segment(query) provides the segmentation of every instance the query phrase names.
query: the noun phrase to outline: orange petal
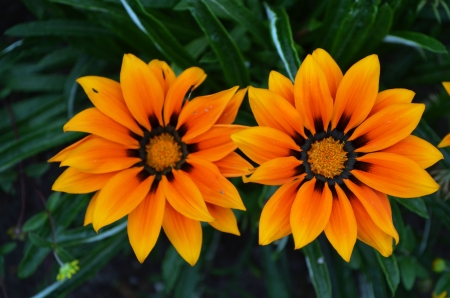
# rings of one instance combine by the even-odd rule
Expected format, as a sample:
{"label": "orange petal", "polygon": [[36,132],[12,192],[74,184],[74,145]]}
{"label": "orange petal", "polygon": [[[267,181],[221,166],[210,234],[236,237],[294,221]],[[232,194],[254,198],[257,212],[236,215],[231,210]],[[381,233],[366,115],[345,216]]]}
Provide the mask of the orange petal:
{"label": "orange petal", "polygon": [[[138,123],[139,123],[148,130],[150,130],[152,125],[154,126],[158,124],[152,119],[158,119],[160,125],[163,125],[162,116],[162,111],[164,100],[164,94],[161,86],[158,80],[150,69],[147,64],[132,54],[124,54],[120,77],[120,81],[124,98],[127,106]],[[153,124],[149,121],[154,121]]]}
{"label": "orange petal", "polygon": [[130,130],[127,128],[116,122],[101,112],[96,108],[89,108],[79,113],[66,123],[63,128],[65,132],[68,131],[77,131],[91,133],[104,138],[127,146],[131,148],[139,148],[139,142],[130,135]]}
{"label": "orange petal", "polygon": [[367,212],[370,216],[374,223],[385,233],[389,235],[395,239],[398,244],[399,236],[393,224],[389,201],[387,197],[382,195],[378,195],[378,193],[369,187],[363,184],[358,185],[347,179],[343,180],[346,185],[352,192],[355,196],[362,204]]}
{"label": "orange petal", "polygon": [[166,95],[170,87],[174,82],[176,78],[175,74],[171,68],[165,61],[162,61],[155,59],[151,61],[150,61],[148,65],[150,69],[158,80],[160,84],[163,91],[164,95]]}
{"label": "orange petal", "polygon": [[378,112],[392,105],[397,104],[408,104],[412,102],[415,93],[411,90],[398,88],[399,89],[391,89],[385,90],[379,93],[378,94],[374,105],[368,116],[369,117]]}
{"label": "orange petal", "polygon": [[286,77],[280,73],[275,71],[271,71],[269,75],[268,85],[268,89],[276,93],[285,99],[293,106],[295,106],[294,91],[294,86],[291,80]]}
{"label": "orange petal", "polygon": [[421,168],[418,164],[406,157],[396,154],[390,153],[379,152],[368,154],[358,158],[354,168],[351,172],[356,178],[365,184],[383,193],[403,198],[412,198],[427,195],[436,192],[439,186],[427,172]]}
{"label": "orange petal", "polygon": [[259,245],[267,245],[274,241],[284,237],[291,233],[291,227],[290,220],[291,208],[297,193],[300,184],[303,180],[303,176],[301,178],[287,183],[281,186],[266,203],[262,211],[259,226]]}
{"label": "orange petal", "polygon": [[216,220],[208,223],[216,229],[223,232],[228,233],[234,234],[240,236],[240,233],[237,225],[237,221],[235,216],[233,212],[230,208],[226,208],[218,206],[213,204],[207,203],[207,208],[210,213]]}
{"label": "orange petal", "polygon": [[204,200],[210,203],[226,208],[232,208],[241,210],[245,210],[242,200],[235,186],[228,180],[221,175],[217,167],[212,163],[199,158],[188,156],[187,162],[193,167],[188,170],[189,175],[198,187]]}
{"label": "orange petal", "polygon": [[239,177],[253,173],[253,167],[251,164],[238,154],[233,152],[228,155],[220,160],[213,163],[218,167],[221,174],[225,177]]}
{"label": "orange petal", "polygon": [[442,84],[444,87],[447,93],[450,95],[450,82],[442,82]]}
{"label": "orange petal", "polygon": [[183,141],[186,142],[195,137],[209,130],[216,122],[235,93],[238,87],[233,87],[233,88],[210,95],[198,97],[187,103],[185,105],[181,111],[176,129],[178,129],[183,126],[186,132],[182,138]]}
{"label": "orange petal", "polygon": [[85,227],[93,222],[93,216],[95,208],[96,201],[100,191],[97,191],[91,199],[89,203],[85,214],[84,225]]}
{"label": "orange petal", "polygon": [[371,152],[381,150],[393,145],[411,134],[419,122],[425,108],[425,104],[397,104],[388,107],[370,117],[359,126],[356,129],[349,139],[357,149],[354,151],[359,152]]}
{"label": "orange petal", "polygon": [[388,257],[393,253],[392,237],[382,231],[373,221],[360,201],[356,199],[352,199],[354,200],[350,200],[356,221],[357,225],[357,235],[358,239],[371,246],[378,250],[383,257]]}
{"label": "orange petal", "polygon": [[276,93],[266,89],[249,87],[249,98],[250,106],[257,122],[261,126],[265,126],[272,127],[280,131],[284,132],[292,137],[296,137],[300,135],[305,136],[300,115],[296,109],[282,97]]}
{"label": "orange petal", "polygon": [[230,124],[234,122],[238,112],[240,106],[244,98],[248,88],[244,88],[236,92],[235,94],[229,102],[219,118],[216,122],[216,124]]}
{"label": "orange petal", "polygon": [[300,147],[293,141],[293,139],[284,133],[276,129],[269,127],[263,127],[259,126],[257,127],[253,127],[239,132],[230,136],[234,142],[235,142],[239,149],[243,151],[248,157],[257,163],[261,164],[269,160],[279,157],[285,157],[290,156],[292,151],[300,151]]}
{"label": "orange petal", "polygon": [[119,173],[109,180],[109,182],[103,187],[98,196],[96,201],[93,219],[93,228],[97,231],[101,228],[118,220],[127,215],[141,203],[148,193],[155,177],[156,176],[150,176],[146,178],[140,173],[143,169],[143,167],[135,167],[130,169],[124,170]]}
{"label": "orange petal", "polygon": [[292,156],[288,157],[282,157],[273,159],[266,162],[260,165],[254,172],[250,177],[243,176],[243,180],[245,183],[250,182],[258,183],[268,185],[281,185],[291,181],[297,178],[305,172],[304,168],[302,165],[302,161]]}
{"label": "orange petal", "polygon": [[319,65],[311,55],[308,55],[301,65],[295,79],[294,91],[295,97],[295,105],[301,116],[305,127],[311,131],[313,135],[322,131],[327,130],[333,111],[333,100],[331,96],[327,81],[327,78]]}
{"label": "orange petal", "polygon": [[88,140],[84,142],[72,151],[68,157],[61,162],[61,166],[71,166],[83,172],[99,174],[121,170],[128,168],[142,160],[137,157],[128,156],[128,147],[96,136],[91,136]]}
{"label": "orange petal", "polygon": [[354,214],[350,203],[343,190],[336,183],[335,190],[336,188],[337,197],[333,197],[332,208],[331,214],[327,225],[324,230],[325,234],[332,245],[343,259],[349,263],[351,256],[357,237],[357,226]]}
{"label": "orange petal", "polygon": [[136,256],[140,263],[143,263],[155,245],[161,230],[165,208],[165,198],[161,186],[158,186],[157,189],[151,190],[137,207],[128,214],[128,225],[127,230],[130,243],[134,251]]}
{"label": "orange petal", "polygon": [[166,204],[163,221],[163,229],[170,241],[182,258],[192,266],[195,265],[200,255],[202,243],[202,230],[200,222],[186,217],[175,210],[170,204]]}
{"label": "orange petal", "polygon": [[74,168],[69,167],[60,175],[54,183],[52,187],[52,191],[57,191],[76,194],[89,193],[100,189],[118,172],[114,172],[99,174],[94,174],[81,172]]}
{"label": "orange petal", "polygon": [[330,92],[331,97],[334,99],[339,85],[343,77],[342,71],[332,57],[324,50],[319,48],[315,50],[312,54],[312,56],[317,63],[325,74]]}
{"label": "orange petal", "polygon": [[175,80],[170,88],[167,93],[166,99],[164,105],[164,122],[167,124],[177,125],[176,121],[171,119],[172,115],[179,116],[183,101],[186,95],[190,96],[190,92],[196,88],[205,80],[206,76],[203,70],[197,67],[191,67],[182,72]]}
{"label": "orange petal", "polygon": [[[420,167],[424,169],[429,167],[434,164],[439,160],[443,159],[443,155],[436,147],[432,145],[428,142],[420,138],[413,135],[411,135],[393,145],[381,151],[386,152],[393,153],[407,157],[418,163]],[[450,133],[449,135],[449,143],[450,141]]]}
{"label": "orange petal", "polygon": [[244,126],[227,124],[213,125],[209,130],[204,133],[193,138],[188,141],[188,151],[190,152],[190,156],[200,157],[210,161],[216,161],[223,158],[232,152],[237,148],[236,144],[232,140],[230,135],[238,132],[249,127]]}
{"label": "orange petal", "polygon": [[332,194],[327,184],[314,178],[313,179],[303,184],[300,188],[292,205],[290,216],[290,222],[295,244],[295,249],[301,248],[308,244],[317,238],[327,225],[329,220],[332,208],[333,202]]}
{"label": "orange petal", "polygon": [[91,137],[89,135],[62,150],[54,156],[47,161],[50,162],[61,162],[67,158],[71,153],[73,150],[86,141]]}
{"label": "orange petal", "polygon": [[191,178],[190,175],[181,170],[172,170],[173,177],[168,180],[167,176],[163,176],[161,181],[164,192],[166,198],[173,207],[174,208],[183,215],[195,220],[210,222],[215,220],[209,213],[203,198],[197,186]]}
{"label": "orange petal", "polygon": [[442,148],[445,147],[450,146],[450,134],[447,134],[441,141],[437,146],[438,148]]}
{"label": "orange petal", "polygon": [[335,105],[332,121],[332,129],[337,128],[341,131],[347,132],[364,121],[374,105],[378,92],[380,67],[377,55],[371,55],[355,63],[345,74],[339,86],[336,94]]}
{"label": "orange petal", "polygon": [[96,76],[87,76],[77,79],[77,81],[83,88],[85,92],[93,104],[104,114],[119,123],[128,128],[135,133],[143,137],[143,133],[137,124],[124,101],[121,87],[119,83],[110,79]]}

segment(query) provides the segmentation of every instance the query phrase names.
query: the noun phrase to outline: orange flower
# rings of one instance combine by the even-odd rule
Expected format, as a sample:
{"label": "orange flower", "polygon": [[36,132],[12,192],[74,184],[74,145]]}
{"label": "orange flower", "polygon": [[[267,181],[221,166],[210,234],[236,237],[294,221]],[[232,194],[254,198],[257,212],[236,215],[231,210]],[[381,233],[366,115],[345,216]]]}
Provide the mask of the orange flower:
{"label": "orange flower", "polygon": [[281,186],[267,202],[262,212],[259,229],[259,243],[265,245],[292,233],[296,250],[311,242],[324,231],[331,244],[345,260],[349,261],[357,238],[375,248],[384,256],[392,255],[392,239],[399,240],[398,234],[393,224],[390,205],[387,194],[403,198],[417,197],[435,192],[439,186],[424,169],[443,157],[434,146],[419,138],[410,135],[418,123],[424,110],[424,105],[411,103],[414,93],[404,89],[391,89],[378,93],[379,63],[376,55],[368,56],[351,67],[344,76],[336,63],[326,51],[319,49],[306,57],[297,74],[294,84],[277,72],[271,72],[269,79],[269,90],[249,87],[250,106],[259,125],[233,134],[232,139],[247,156],[260,165],[251,176],[244,178],[244,182],[252,182]]}
{"label": "orange flower", "polygon": [[73,193],[88,193],[97,191],[91,200],[85,215],[85,225],[92,223],[95,231],[128,215],[128,237],[138,260],[142,263],[155,245],[162,226],[169,239],[183,258],[193,266],[199,258],[202,241],[201,221],[207,222],[217,230],[239,235],[236,219],[230,208],[246,210],[236,189],[225,177],[235,177],[251,173],[251,165],[234,152],[236,148],[229,135],[241,131],[245,126],[232,125],[246,90],[237,91],[238,86],[215,94],[185,100],[185,96],[202,83],[206,76],[200,68],[194,67],[187,69],[177,77],[165,62],[154,60],[147,64],[131,54],[126,54],[123,60],[119,83],[106,78],[90,76],[77,79],[95,107],[84,110],[72,118],[64,127],[64,131],[79,131],[91,134],[63,150],[48,161],[56,161],[69,168],[54,182],[52,190]]}
{"label": "orange flower", "polygon": [[[450,146],[450,134],[447,134],[438,145],[437,147],[441,148],[445,147]],[[450,95],[450,82],[444,82],[442,83],[447,93]]]}

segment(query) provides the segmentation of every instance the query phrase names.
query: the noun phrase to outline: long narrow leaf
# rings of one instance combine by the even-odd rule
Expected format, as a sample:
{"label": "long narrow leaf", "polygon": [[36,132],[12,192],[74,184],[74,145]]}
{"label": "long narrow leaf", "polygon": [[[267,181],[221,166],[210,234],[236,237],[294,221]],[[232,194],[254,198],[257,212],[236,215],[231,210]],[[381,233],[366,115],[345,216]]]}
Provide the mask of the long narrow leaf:
{"label": "long narrow leaf", "polygon": [[332,297],[332,289],[328,270],[319,242],[316,240],[311,243],[302,249],[305,255],[310,277],[314,287],[317,297],[325,298]]}
{"label": "long narrow leaf", "polygon": [[272,40],[283,63],[287,73],[290,79],[294,81],[297,72],[301,62],[294,44],[292,33],[289,22],[289,18],[285,10],[281,8],[272,8],[266,4],[266,10],[268,17],[270,21],[270,28],[271,32]]}
{"label": "long narrow leaf", "polygon": [[206,36],[221,65],[223,71],[227,82],[231,85],[240,85],[241,87],[245,87],[249,85],[249,77],[248,70],[245,65],[243,55],[227,31],[210,9],[202,0],[189,0],[188,2],[191,13]]}

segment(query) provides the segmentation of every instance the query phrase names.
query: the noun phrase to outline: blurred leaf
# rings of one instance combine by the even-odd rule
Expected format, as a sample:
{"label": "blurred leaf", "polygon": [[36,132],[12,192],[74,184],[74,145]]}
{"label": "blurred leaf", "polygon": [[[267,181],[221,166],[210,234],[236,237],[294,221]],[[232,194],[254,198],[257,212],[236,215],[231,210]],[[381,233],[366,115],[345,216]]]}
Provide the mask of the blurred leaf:
{"label": "blurred leaf", "polygon": [[165,254],[164,258],[162,262],[162,275],[165,286],[165,293],[167,294],[171,293],[179,276],[180,276],[181,270],[184,264],[184,261],[177,252],[173,246],[170,246],[167,250]]}
{"label": "blurred leaf", "polygon": [[24,256],[20,262],[18,267],[18,271],[17,273],[19,278],[25,278],[31,276],[35,272],[37,268],[51,251],[51,247],[38,247],[30,244],[26,249]]}
{"label": "blurred leaf", "polygon": [[379,7],[376,16],[374,23],[367,35],[364,41],[364,45],[361,49],[367,54],[372,54],[375,49],[382,41],[385,36],[389,34],[392,24],[394,15],[392,10],[388,3],[385,3]]}
{"label": "blurred leaf", "polygon": [[400,281],[400,274],[396,258],[394,254],[388,257],[387,258],[382,256],[377,252],[374,254],[376,254],[378,261],[384,273],[393,297],[395,296],[395,293],[397,288]]}
{"label": "blurred leaf", "polygon": [[35,130],[25,135],[22,135],[19,140],[12,140],[1,145],[0,148],[0,171],[3,171],[13,166],[22,160],[26,158],[49,149],[80,137],[81,134],[77,133],[61,133],[62,127],[66,121],[65,119],[54,119],[53,122],[45,126],[36,128]]}
{"label": "blurred leaf", "polygon": [[407,225],[405,229],[405,235],[399,245],[399,248],[402,248],[406,250],[411,253],[414,251],[417,245],[416,237],[413,230],[411,226]]}
{"label": "blurred leaf", "polygon": [[28,236],[30,240],[35,246],[42,247],[52,247],[53,245],[53,243],[49,241],[46,240],[40,236],[35,233],[28,233]]}
{"label": "blurred leaf", "polygon": [[279,267],[277,262],[273,258],[271,246],[266,246],[262,247],[261,246],[263,258],[262,262],[264,269],[264,277],[266,289],[267,297],[272,298],[277,298],[290,297],[284,277]]}
{"label": "blurred leaf", "polygon": [[255,40],[266,47],[271,47],[270,38],[268,29],[263,22],[258,19],[253,12],[243,5],[240,1],[236,0],[221,1],[215,0],[209,0],[217,5],[233,19],[254,36]]}
{"label": "blurred leaf", "polygon": [[178,282],[174,290],[174,298],[178,298],[193,297],[194,295],[194,290],[199,280],[198,270],[200,266],[184,266]]}
{"label": "blurred leaf", "polygon": [[238,85],[241,87],[247,87],[249,84],[249,75],[247,67],[245,66],[244,59],[241,52],[224,27],[206,4],[201,0],[189,0],[189,8],[191,13],[206,36],[219,61],[225,76],[227,83],[232,86]]}
{"label": "blurred leaf", "polygon": [[402,216],[401,215],[400,209],[395,201],[391,201],[391,207],[392,211],[393,223],[399,235],[399,238],[402,239],[404,238],[402,237],[406,237],[406,231]]}
{"label": "blurred leaf", "polygon": [[70,254],[70,253],[60,246],[57,246],[56,249],[56,253],[57,255],[63,263],[71,262],[72,261],[76,259]]}
{"label": "blurred leaf", "polygon": [[33,163],[29,165],[25,168],[25,172],[29,177],[36,178],[40,177],[47,172],[50,166],[50,164],[46,162],[42,162],[44,163]]}
{"label": "blurred leaf", "polygon": [[144,9],[139,0],[136,0],[141,11],[146,17],[145,19],[141,19],[131,7],[126,0],[121,0],[121,2],[131,19],[135,24],[155,45],[162,54],[170,61],[177,64],[180,68],[187,68],[196,65],[195,61],[186,51],[183,47],[167,29],[163,24]]}
{"label": "blurred leaf", "polygon": [[292,31],[289,22],[289,17],[285,10],[281,8],[273,8],[266,4],[266,10],[270,24],[270,28],[271,32],[272,40],[283,63],[287,73],[292,82],[294,81],[301,62],[300,61],[292,36]]}
{"label": "blurred leaf", "polygon": [[433,38],[422,33],[417,32],[403,31],[396,31],[385,37],[383,42],[399,44],[411,47],[418,48],[423,48],[432,52],[439,53],[448,53],[446,47],[439,41]]}
{"label": "blurred leaf", "polygon": [[58,240],[62,246],[69,246],[78,245],[84,243],[90,243],[100,241],[107,238],[111,237],[121,232],[125,229],[127,225],[127,221],[123,221],[119,224],[115,225],[107,230],[102,230],[99,234],[95,233],[92,227],[82,227],[78,228],[65,232],[59,236],[58,234]]}
{"label": "blurred leaf", "polygon": [[51,74],[47,75],[39,74],[37,75],[16,76],[9,79],[6,83],[7,88],[9,88],[14,91],[21,92],[36,92],[40,91],[55,92],[62,91],[66,79],[64,75],[58,74]]}
{"label": "blurred leaf", "polygon": [[401,273],[401,275],[402,283],[406,290],[408,291],[412,289],[416,276],[416,272],[414,264],[415,260],[410,256],[405,256],[400,260],[399,261],[399,266]]}
{"label": "blurred leaf", "polygon": [[24,232],[29,232],[34,231],[38,229],[46,223],[48,219],[48,214],[44,211],[42,211],[35,214],[29,219],[25,222],[22,228],[23,233]]}
{"label": "blurred leaf", "polygon": [[395,201],[399,203],[408,209],[415,213],[424,218],[429,218],[428,212],[425,204],[422,198],[407,199],[392,197],[396,200]]}
{"label": "blurred leaf", "polygon": [[34,36],[101,36],[112,34],[109,31],[94,24],[79,20],[57,19],[52,20],[38,21],[19,24],[5,31],[4,35],[15,36],[23,36],[27,37]]}
{"label": "blurred leaf", "polygon": [[53,192],[49,197],[46,204],[46,208],[52,213],[56,211],[57,209],[63,202],[61,199],[61,193],[59,192]]}
{"label": "blurred leaf", "polygon": [[15,189],[12,189],[12,187],[17,178],[17,172],[13,171],[15,172],[10,171],[12,172],[8,172],[0,173],[0,186],[4,193],[14,192]]}
{"label": "blurred leaf", "polygon": [[446,291],[449,292],[450,290],[450,274],[446,272],[438,279],[434,291],[437,296],[439,296],[442,292]]}
{"label": "blurred leaf", "polygon": [[17,245],[16,242],[9,242],[0,246],[0,256],[6,255],[7,254],[11,252],[15,249]]}
{"label": "blurred leaf", "polygon": [[304,253],[306,258],[306,262],[311,280],[313,284],[317,297],[325,298],[328,297],[332,298],[332,292],[330,279],[326,262],[319,244],[318,240],[315,240],[303,248],[302,250]]}

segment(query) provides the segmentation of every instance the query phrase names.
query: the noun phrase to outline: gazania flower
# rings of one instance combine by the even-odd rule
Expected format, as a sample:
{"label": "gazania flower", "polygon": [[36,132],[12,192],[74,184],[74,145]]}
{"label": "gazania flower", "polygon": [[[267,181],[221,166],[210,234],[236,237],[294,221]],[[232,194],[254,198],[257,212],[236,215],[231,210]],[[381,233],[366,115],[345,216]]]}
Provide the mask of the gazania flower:
{"label": "gazania flower", "polygon": [[232,177],[251,172],[251,165],[234,152],[236,148],[229,135],[246,127],[231,124],[234,120],[246,90],[237,91],[237,87],[207,96],[201,96],[184,102],[185,97],[207,77],[201,68],[194,67],[187,69],[177,77],[169,66],[164,62],[153,60],[148,65],[133,55],[127,53],[124,57],[120,77],[120,83],[101,77],[83,77],[78,80],[95,107],[84,110],[72,118],[64,127],[64,131],[79,131],[91,134],[63,150],[50,160],[61,162],[61,166],[69,166],[53,185],[53,190],[71,193],[88,193],[96,191],[86,211],[85,225],[92,223],[95,231],[128,215],[128,234],[130,242],[139,261],[143,262],[155,245],[162,226],[167,236],[183,258],[193,266],[199,258],[202,241],[201,221],[206,222],[218,230],[239,235],[235,216],[230,208],[246,210],[236,189],[224,176]]}
{"label": "gazania flower", "polygon": [[292,233],[296,249],[303,247],[319,236],[323,231],[335,249],[348,262],[357,238],[378,250],[383,256],[392,254],[392,239],[399,240],[398,234],[393,224],[390,205],[387,194],[402,198],[416,197],[433,193],[438,189],[438,185],[424,169],[443,157],[441,153],[429,143],[410,134],[417,125],[424,110],[424,105],[411,103],[414,93],[404,89],[392,89],[378,93],[379,63],[376,55],[368,56],[351,67],[344,76],[336,63],[324,50],[318,49],[304,60],[296,76],[294,85],[287,78],[276,72],[271,73],[269,79],[269,90],[249,87],[250,105],[257,121],[260,126],[246,129],[232,135],[232,139],[247,156],[260,165],[251,176],[245,177],[243,181],[281,186],[264,206],[259,224],[259,243],[265,245]]}
{"label": "gazania flower", "polygon": [[[439,148],[441,148],[445,147],[450,146],[450,134],[447,134],[438,145]],[[442,83],[445,89],[450,96],[450,82],[444,82]]]}

